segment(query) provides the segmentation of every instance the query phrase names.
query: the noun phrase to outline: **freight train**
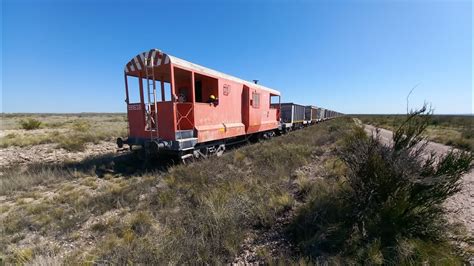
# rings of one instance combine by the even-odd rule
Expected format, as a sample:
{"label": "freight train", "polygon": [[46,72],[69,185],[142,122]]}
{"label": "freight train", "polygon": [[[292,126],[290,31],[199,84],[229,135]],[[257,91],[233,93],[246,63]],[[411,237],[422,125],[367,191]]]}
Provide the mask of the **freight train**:
{"label": "freight train", "polygon": [[128,135],[127,139],[117,138],[117,146],[122,149],[127,144],[131,150],[138,150],[147,156],[160,155],[173,155],[183,159],[205,157],[212,155],[221,155],[229,145],[241,142],[265,139],[320,122],[340,116],[341,113],[314,106],[306,106],[294,103],[282,103],[280,92],[253,82],[243,80],[184,60],[164,53],[156,48],[133,57],[124,67],[124,76],[128,123]]}

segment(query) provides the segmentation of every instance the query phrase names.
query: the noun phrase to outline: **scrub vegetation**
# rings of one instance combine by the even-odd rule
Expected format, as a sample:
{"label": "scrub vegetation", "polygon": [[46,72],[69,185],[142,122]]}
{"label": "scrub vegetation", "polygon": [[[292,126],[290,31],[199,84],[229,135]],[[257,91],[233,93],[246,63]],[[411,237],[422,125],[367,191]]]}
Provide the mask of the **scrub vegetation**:
{"label": "scrub vegetation", "polygon": [[[3,231],[1,243],[6,262],[34,261],[38,258],[52,257],[57,260],[60,253],[49,250],[43,243],[31,239],[53,239],[61,249],[65,264],[79,261],[86,262],[121,264],[129,262],[152,264],[172,263],[176,264],[196,262],[200,263],[229,262],[239,253],[241,244],[250,229],[271,227],[278,216],[292,208],[295,204],[293,172],[331,148],[340,136],[342,129],[349,127],[350,120],[341,120],[302,130],[271,140],[231,150],[221,157],[200,161],[187,165],[175,165],[164,171],[136,168],[133,161],[98,158],[87,163],[74,166],[61,165],[51,170],[48,166],[39,166],[31,171],[11,171],[8,181],[5,177],[3,186],[16,189],[2,191],[7,198],[2,204],[2,218]],[[44,182],[29,181],[42,178],[49,172],[51,177]],[[66,243],[73,243],[74,248],[64,251]],[[93,245],[86,244],[93,238]]]}
{"label": "scrub vegetation", "polygon": [[451,265],[462,264],[463,260],[449,240],[457,232],[446,222],[446,211],[441,204],[460,190],[460,177],[471,169],[472,155],[467,152],[451,152],[441,158],[430,156],[426,158],[426,145],[421,143],[424,130],[431,124],[429,113],[424,108],[410,114],[395,132],[393,146],[386,146],[376,138],[368,137],[363,129],[356,127],[345,138],[337,153],[346,166],[346,173],[334,179],[315,183],[309,193],[308,202],[299,209],[296,217],[289,227],[288,232],[303,254],[314,259],[323,258],[328,261],[361,264],[444,264]]}
{"label": "scrub vegetation", "polygon": [[[300,264],[325,263],[368,263],[378,264],[460,262],[464,259],[441,232],[452,232],[444,222],[442,202],[459,189],[459,178],[470,166],[472,157],[466,153],[449,155],[439,165],[429,160],[420,160],[420,154],[410,152],[426,124],[417,113],[399,132],[396,147],[386,147],[369,137],[348,118],[338,118],[266,141],[229,150],[221,157],[198,161],[185,165],[162,161],[145,166],[131,154],[99,156],[75,163],[43,164],[5,169],[0,177],[0,254],[2,263],[13,264],[208,264],[231,263],[239,255],[249,233],[270,230],[286,216],[282,236],[293,243],[292,257],[278,256],[265,247],[257,249],[257,257],[267,262]],[[85,122],[66,123],[71,134],[96,130],[99,123]]]}
{"label": "scrub vegetation", "polygon": [[86,143],[92,143],[96,144],[101,141],[108,141],[113,140],[118,136],[122,136],[126,135],[127,129],[126,118],[124,114],[38,114],[34,115],[16,114],[2,114],[2,133],[0,137],[0,147],[4,148],[12,146],[23,147],[27,147],[35,145],[51,143],[56,145],[56,148],[62,148],[68,151],[83,151]]}
{"label": "scrub vegetation", "polygon": [[[465,150],[474,151],[474,116],[470,115],[433,115],[423,134],[429,139],[436,142],[456,147]],[[354,115],[364,123],[394,131],[396,129],[403,123],[406,117],[405,115]]]}
{"label": "scrub vegetation", "polygon": [[41,121],[31,118],[30,118],[23,120],[23,119],[19,121],[19,123],[22,129],[28,130],[32,130],[40,128],[41,124]]}

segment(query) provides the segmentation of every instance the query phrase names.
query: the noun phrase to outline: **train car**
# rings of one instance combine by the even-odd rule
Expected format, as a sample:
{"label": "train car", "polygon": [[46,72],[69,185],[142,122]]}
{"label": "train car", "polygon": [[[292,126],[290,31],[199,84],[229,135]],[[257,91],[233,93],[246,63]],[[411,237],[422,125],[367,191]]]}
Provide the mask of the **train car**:
{"label": "train car", "polygon": [[326,114],[327,113],[326,115],[328,120],[332,118],[332,110],[327,110]]}
{"label": "train car", "polygon": [[305,123],[305,125],[309,125],[311,124],[312,116],[311,110],[311,106],[305,106],[304,125]]}
{"label": "train car", "polygon": [[321,116],[322,118],[322,108],[318,107],[317,110],[317,122],[321,122],[322,121]]}
{"label": "train car", "polygon": [[280,102],[280,92],[276,90],[237,78],[181,59],[165,53],[156,48],[146,52],[141,53],[131,59],[125,66],[124,72],[126,100],[129,130],[127,139],[117,139],[118,146],[129,145],[131,149],[137,148],[145,151],[147,155],[154,154],[169,153],[177,155],[183,158],[205,156],[214,153],[220,155],[225,149],[226,144],[239,141],[243,141],[251,137],[265,137],[272,136],[279,126],[279,109],[270,103]]}
{"label": "train car", "polygon": [[302,127],[306,124],[305,121],[305,106],[293,103],[281,103],[279,104],[280,108],[280,113],[283,131],[285,131],[293,129],[297,129]]}
{"label": "train car", "polygon": [[323,121],[326,120],[326,109],[322,108],[320,108],[319,111],[319,116],[318,114],[319,120],[319,121]]}
{"label": "train car", "polygon": [[305,107],[305,119],[308,125],[309,124],[314,124],[318,122],[318,108],[310,105]]}

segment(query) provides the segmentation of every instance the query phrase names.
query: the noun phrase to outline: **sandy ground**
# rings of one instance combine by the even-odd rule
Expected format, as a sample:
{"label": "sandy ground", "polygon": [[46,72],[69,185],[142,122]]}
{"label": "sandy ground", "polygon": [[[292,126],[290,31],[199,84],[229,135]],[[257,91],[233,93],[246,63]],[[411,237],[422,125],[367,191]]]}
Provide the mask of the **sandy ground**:
{"label": "sandy ground", "polygon": [[[469,237],[474,237],[474,169],[473,169],[462,177],[462,189],[460,192],[448,199],[445,205],[449,212],[448,220],[452,223],[461,223],[466,227]],[[433,142],[428,142],[427,147],[427,152],[435,152],[436,154],[441,156],[453,149],[452,147]],[[392,144],[393,140],[392,141],[393,132],[385,129],[379,129],[379,137],[382,142],[388,145]],[[369,125],[365,125],[365,129],[367,133],[371,134],[375,132],[376,128]]]}

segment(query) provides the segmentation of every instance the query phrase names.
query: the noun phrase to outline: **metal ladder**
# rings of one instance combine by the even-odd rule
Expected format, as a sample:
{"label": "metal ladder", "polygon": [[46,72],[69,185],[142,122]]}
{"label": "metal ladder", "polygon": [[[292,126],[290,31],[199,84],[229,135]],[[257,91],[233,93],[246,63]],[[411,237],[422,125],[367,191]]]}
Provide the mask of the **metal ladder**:
{"label": "metal ladder", "polygon": [[[146,108],[146,114],[147,126],[150,131],[150,137],[153,137],[153,132],[156,132],[156,136],[158,136],[158,125],[157,104],[156,85],[155,74],[154,61],[154,57],[149,58],[151,59],[145,58],[145,68],[148,102]],[[154,117],[152,116],[152,112],[151,107],[152,103],[154,107]],[[153,125],[152,120],[154,120],[154,128]]]}

